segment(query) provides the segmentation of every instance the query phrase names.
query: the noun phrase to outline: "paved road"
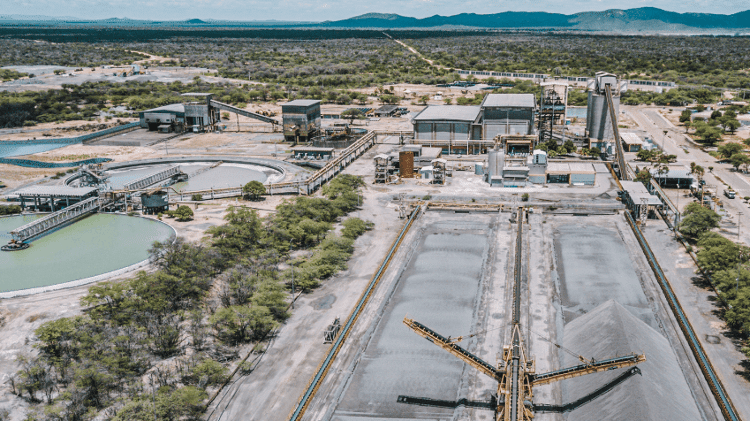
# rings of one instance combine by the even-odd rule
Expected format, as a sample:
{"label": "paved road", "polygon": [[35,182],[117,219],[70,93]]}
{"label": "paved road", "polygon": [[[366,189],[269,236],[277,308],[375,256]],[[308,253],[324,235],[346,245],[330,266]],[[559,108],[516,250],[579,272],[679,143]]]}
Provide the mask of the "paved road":
{"label": "paved road", "polygon": [[[688,315],[698,336],[703,340],[703,345],[735,405],[745,419],[750,419],[750,402],[747,398],[750,393],[750,382],[735,373],[743,370],[739,363],[744,359],[731,338],[722,335],[725,330],[724,323],[720,322],[713,313],[715,307],[711,299],[712,293],[704,289],[696,290],[692,281],[694,270],[692,260],[680,257],[676,263],[675,258],[685,254],[678,250],[671,250],[667,242],[652,248],[659,254],[659,260],[670,278],[676,293],[688,311]],[[657,144],[662,147],[666,153],[676,155],[678,163],[688,167],[692,161],[706,169],[705,182],[715,188],[720,195],[725,187],[721,180],[738,192],[738,198],[732,200],[721,195],[727,213],[722,224],[724,235],[729,234],[731,239],[736,241],[738,237],[731,238],[731,232],[737,232],[737,218],[741,211],[740,240],[746,244],[750,244],[750,211],[740,198],[746,196],[750,196],[750,183],[746,175],[734,171],[731,165],[721,163],[694,145],[687,139],[683,129],[676,127],[662,116],[653,108],[623,107],[625,111],[641,128],[649,133]],[[722,346],[713,345],[707,346],[707,338],[720,336]],[[649,231],[651,242],[659,242],[653,232]],[[668,234],[662,231],[658,239],[666,241]],[[689,200],[680,201],[680,207],[684,208]],[[709,166],[715,167],[712,172],[707,171]]]}

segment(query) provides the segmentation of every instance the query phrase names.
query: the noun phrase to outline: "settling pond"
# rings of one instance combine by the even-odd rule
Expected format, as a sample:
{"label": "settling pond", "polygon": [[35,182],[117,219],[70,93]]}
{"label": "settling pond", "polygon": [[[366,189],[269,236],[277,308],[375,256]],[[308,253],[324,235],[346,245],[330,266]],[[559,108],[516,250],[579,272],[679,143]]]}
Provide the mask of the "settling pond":
{"label": "settling pond", "polygon": [[[148,259],[148,250],[155,241],[165,241],[174,235],[174,230],[167,225],[158,221],[142,218],[111,214],[95,214],[31,241],[31,247],[25,250],[10,252],[0,252],[0,292],[49,286],[87,278],[103,274],[127,267]],[[8,232],[38,218],[43,215],[24,215],[0,218],[0,242],[7,243],[11,238]]]}

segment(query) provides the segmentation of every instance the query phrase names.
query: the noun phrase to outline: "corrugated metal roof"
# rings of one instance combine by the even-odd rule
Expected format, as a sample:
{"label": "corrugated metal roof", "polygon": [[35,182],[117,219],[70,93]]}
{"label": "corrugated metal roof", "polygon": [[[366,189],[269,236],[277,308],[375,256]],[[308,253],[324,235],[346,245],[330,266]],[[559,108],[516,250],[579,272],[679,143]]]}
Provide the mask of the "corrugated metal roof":
{"label": "corrugated metal roof", "polygon": [[90,194],[98,189],[94,187],[80,187],[80,188],[65,186],[30,186],[16,191],[12,194],[27,196],[39,195],[40,196],[62,196],[81,197]]}
{"label": "corrugated metal roof", "polygon": [[560,162],[548,162],[547,168],[547,172],[549,173],[553,173],[557,174],[558,173],[565,174],[570,173],[570,167],[568,163]]}
{"label": "corrugated metal roof", "polygon": [[570,168],[572,173],[583,174],[592,174],[596,172],[592,164],[588,163],[578,162],[573,162],[568,164]]}
{"label": "corrugated metal roof", "polygon": [[641,203],[641,199],[646,199],[648,205],[663,205],[660,199],[656,196],[649,193],[645,186],[641,182],[627,181],[620,181],[623,188],[630,197],[633,202],[638,205]]}
{"label": "corrugated metal roof", "polygon": [[481,106],[484,107],[511,107],[534,108],[536,107],[535,94],[490,94],[486,96]]}
{"label": "corrugated metal roof", "polygon": [[306,100],[301,99],[297,100],[294,100],[287,103],[280,104],[283,106],[301,106],[305,107],[319,104],[322,102],[319,100]]}
{"label": "corrugated metal roof", "polygon": [[418,121],[432,121],[436,120],[451,121],[465,121],[472,122],[476,120],[481,110],[479,106],[442,105],[433,105],[426,108],[416,116],[413,120]]}
{"label": "corrugated metal roof", "polygon": [[185,112],[185,108],[184,104],[170,104],[160,107],[159,107],[152,109],[143,111],[144,113],[161,112],[172,112],[183,113]]}
{"label": "corrugated metal roof", "polygon": [[669,167],[669,171],[665,174],[659,174],[657,168],[650,169],[650,172],[653,178],[694,178],[692,174],[690,173],[690,169],[686,167],[681,168],[677,168]]}
{"label": "corrugated metal roof", "polygon": [[639,144],[643,144],[643,142],[640,137],[636,134],[631,132],[627,132],[625,133],[621,133],[621,135],[622,141],[629,145]]}

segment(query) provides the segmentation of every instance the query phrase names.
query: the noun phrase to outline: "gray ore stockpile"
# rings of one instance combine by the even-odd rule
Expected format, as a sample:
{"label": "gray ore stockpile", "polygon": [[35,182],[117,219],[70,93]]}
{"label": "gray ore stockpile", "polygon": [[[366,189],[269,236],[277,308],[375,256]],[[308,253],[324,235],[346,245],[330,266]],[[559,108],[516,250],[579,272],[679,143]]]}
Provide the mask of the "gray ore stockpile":
{"label": "gray ore stockpile", "polygon": [[[568,420],[582,421],[617,420],[701,420],[701,416],[671,345],[658,326],[657,319],[650,305],[625,242],[617,231],[615,217],[601,219],[587,218],[585,225],[576,223],[559,226],[554,235],[555,253],[565,320],[562,344],[589,358],[600,359],[634,353],[645,353],[647,361],[639,365],[642,374],[630,377],[602,396],[568,413]],[[564,403],[573,402],[600,388],[622,374],[624,369],[566,380],[561,383]],[[579,361],[566,355],[562,366],[577,365]]]}
{"label": "gray ore stockpile", "polygon": [[454,413],[452,409],[417,406],[397,402],[398,396],[403,395],[453,401],[457,399],[465,366],[463,362],[415,334],[402,323],[405,314],[446,334],[461,334],[471,330],[484,263],[488,256],[488,239],[492,237],[489,217],[470,216],[474,222],[464,220],[442,220],[427,226],[393,294],[385,306],[384,312],[355,370],[332,419],[336,421],[395,418],[400,420],[429,418],[450,419]]}
{"label": "gray ore stockpile", "polygon": [[[561,297],[566,323],[589,311],[610,299],[615,299],[652,327],[657,326],[627,248],[615,228],[605,228],[590,224],[571,224],[559,226],[555,231],[554,238],[557,271],[561,282]],[[587,220],[595,220],[592,216]]]}
{"label": "gray ore stockpile", "polygon": [[[564,330],[564,343],[575,344],[577,349],[585,350],[587,357],[599,359],[636,352],[645,353],[647,361],[638,365],[642,373],[631,377],[594,401],[570,412],[568,420],[584,421],[675,420],[698,420],[702,419],[673,351],[667,339],[658,332],[640,320],[615,301],[610,300],[589,313],[569,323]],[[625,369],[619,369],[564,381],[563,398],[565,402],[572,402],[600,388],[620,375]],[[567,366],[579,363],[575,357],[566,354],[565,362]]]}

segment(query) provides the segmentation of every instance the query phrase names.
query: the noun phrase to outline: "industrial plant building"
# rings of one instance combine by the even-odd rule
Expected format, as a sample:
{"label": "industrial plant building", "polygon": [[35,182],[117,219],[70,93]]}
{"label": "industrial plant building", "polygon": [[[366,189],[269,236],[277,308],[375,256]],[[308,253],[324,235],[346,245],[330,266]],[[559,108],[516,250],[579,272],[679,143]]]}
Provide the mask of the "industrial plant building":
{"label": "industrial plant building", "polygon": [[494,146],[494,138],[499,135],[533,135],[536,106],[534,94],[488,94],[480,106],[469,106],[449,105],[429,106],[412,119],[415,143],[441,147],[444,153],[453,154],[479,154],[486,153],[488,147]]}
{"label": "industrial plant building", "polygon": [[321,112],[320,107],[321,101],[317,100],[295,100],[281,105],[282,109],[283,131],[285,139],[292,142],[303,142],[308,141],[319,134],[321,126]]}
{"label": "industrial plant building", "polygon": [[181,95],[186,98],[186,102],[168,105],[139,112],[140,126],[151,131],[158,131],[168,133],[173,132],[180,133],[186,131],[201,132],[219,130],[220,110],[230,112],[274,125],[280,124],[279,122],[271,118],[214,100],[212,93],[186,93]]}

